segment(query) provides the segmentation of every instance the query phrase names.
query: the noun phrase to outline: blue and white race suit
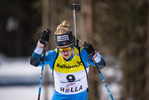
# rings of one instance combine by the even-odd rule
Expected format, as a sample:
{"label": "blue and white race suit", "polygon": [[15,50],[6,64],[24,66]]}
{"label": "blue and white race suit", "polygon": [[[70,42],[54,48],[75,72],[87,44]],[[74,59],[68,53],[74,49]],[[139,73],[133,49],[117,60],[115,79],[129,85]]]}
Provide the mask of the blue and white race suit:
{"label": "blue and white race suit", "polygon": [[[73,48],[73,53],[69,60],[67,62],[63,57],[57,50],[58,49],[47,51],[45,57],[45,66],[47,63],[50,67],[50,68],[52,71],[54,79],[55,91],[52,100],[87,100],[87,92],[88,86],[87,79],[87,75],[89,71],[89,64],[95,66],[91,58],[83,48],[79,48],[75,46]],[[34,51],[32,56],[31,59],[31,64],[35,66],[42,66],[42,62],[43,56],[41,55],[43,49],[37,47]],[[103,68],[105,66],[105,62],[104,60],[99,53],[97,53],[97,57],[93,59],[95,59],[95,61],[99,67],[99,68]]]}

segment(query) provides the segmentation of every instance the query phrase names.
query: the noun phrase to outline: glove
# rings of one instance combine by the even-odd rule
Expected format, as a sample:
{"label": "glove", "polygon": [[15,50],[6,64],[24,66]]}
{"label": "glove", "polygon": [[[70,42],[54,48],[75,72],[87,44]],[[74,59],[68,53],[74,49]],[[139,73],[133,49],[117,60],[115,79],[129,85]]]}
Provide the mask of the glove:
{"label": "glove", "polygon": [[49,39],[51,32],[49,29],[47,29],[43,31],[40,38],[40,43],[45,44],[45,42],[49,42]]}
{"label": "glove", "polygon": [[95,51],[92,45],[88,43],[84,42],[83,47],[89,55],[93,56],[95,53]]}

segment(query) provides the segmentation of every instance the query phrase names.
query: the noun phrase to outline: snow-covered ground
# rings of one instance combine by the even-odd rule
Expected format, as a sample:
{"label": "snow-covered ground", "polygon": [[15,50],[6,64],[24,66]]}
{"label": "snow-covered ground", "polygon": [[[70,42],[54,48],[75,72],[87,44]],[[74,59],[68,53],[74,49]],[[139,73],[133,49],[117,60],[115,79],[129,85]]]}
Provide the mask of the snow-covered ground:
{"label": "snow-covered ground", "polygon": [[[41,67],[35,67],[31,66],[29,62],[30,58],[9,58],[2,54],[0,54],[0,100],[37,100],[39,86],[39,82],[40,78]],[[115,58],[107,56],[104,57],[107,63],[107,67],[101,70],[102,74],[105,79],[112,94],[115,99],[115,100],[119,100],[121,95],[120,93],[121,87],[120,83],[122,75],[121,70],[120,72],[119,64],[117,63]],[[101,82],[99,88],[101,95],[102,95],[101,100],[111,100],[109,95],[104,85],[101,80]],[[54,91],[54,89],[51,85],[48,87],[49,93],[49,100],[52,96]],[[41,100],[43,100],[44,89],[42,86],[41,96]],[[51,79],[50,82],[52,79],[51,77]]]}
{"label": "snow-covered ground", "polygon": [[[18,86],[4,87],[0,87],[0,100],[37,100],[38,96],[38,88],[40,88],[36,85],[32,86]],[[48,87],[49,93],[49,98],[48,96],[49,100],[51,100],[52,96],[54,92],[54,88],[51,86]],[[45,91],[44,92],[44,88],[42,88],[41,95],[41,96],[40,100],[44,100],[44,95],[43,95]]]}

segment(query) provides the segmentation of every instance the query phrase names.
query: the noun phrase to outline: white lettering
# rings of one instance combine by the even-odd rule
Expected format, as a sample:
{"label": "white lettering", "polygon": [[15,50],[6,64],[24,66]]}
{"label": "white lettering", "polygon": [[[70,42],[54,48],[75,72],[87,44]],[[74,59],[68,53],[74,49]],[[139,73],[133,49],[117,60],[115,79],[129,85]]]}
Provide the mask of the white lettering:
{"label": "white lettering", "polygon": [[69,36],[67,35],[60,35],[62,36],[57,36],[57,40],[58,42],[62,41],[66,41],[69,40]]}

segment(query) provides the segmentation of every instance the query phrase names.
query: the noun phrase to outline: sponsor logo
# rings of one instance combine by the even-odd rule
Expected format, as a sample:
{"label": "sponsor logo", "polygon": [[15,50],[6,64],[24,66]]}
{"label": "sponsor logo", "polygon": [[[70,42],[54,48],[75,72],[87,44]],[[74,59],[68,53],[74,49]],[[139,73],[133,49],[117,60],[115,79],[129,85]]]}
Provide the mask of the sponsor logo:
{"label": "sponsor logo", "polygon": [[67,42],[62,42],[63,45],[67,44],[65,43]]}
{"label": "sponsor logo", "polygon": [[70,87],[66,87],[65,89],[65,93],[69,93],[70,89]]}
{"label": "sponsor logo", "polygon": [[60,35],[62,36],[57,36],[57,40],[58,42],[62,41],[66,41],[69,40],[69,36],[67,35]]}
{"label": "sponsor logo", "polygon": [[77,61],[76,65],[72,65],[71,67],[71,65],[67,65],[63,64],[62,65],[59,63],[57,63],[56,67],[63,68],[67,68],[68,69],[78,67],[82,65],[82,62],[80,61],[81,62]]}
{"label": "sponsor logo", "polygon": [[67,84],[66,87],[68,87],[76,84],[74,83],[69,83],[71,84]]}
{"label": "sponsor logo", "polygon": [[67,93],[73,92],[77,92],[83,89],[82,86],[82,85],[78,87],[66,87],[66,88],[64,87],[60,87],[60,91]]}

